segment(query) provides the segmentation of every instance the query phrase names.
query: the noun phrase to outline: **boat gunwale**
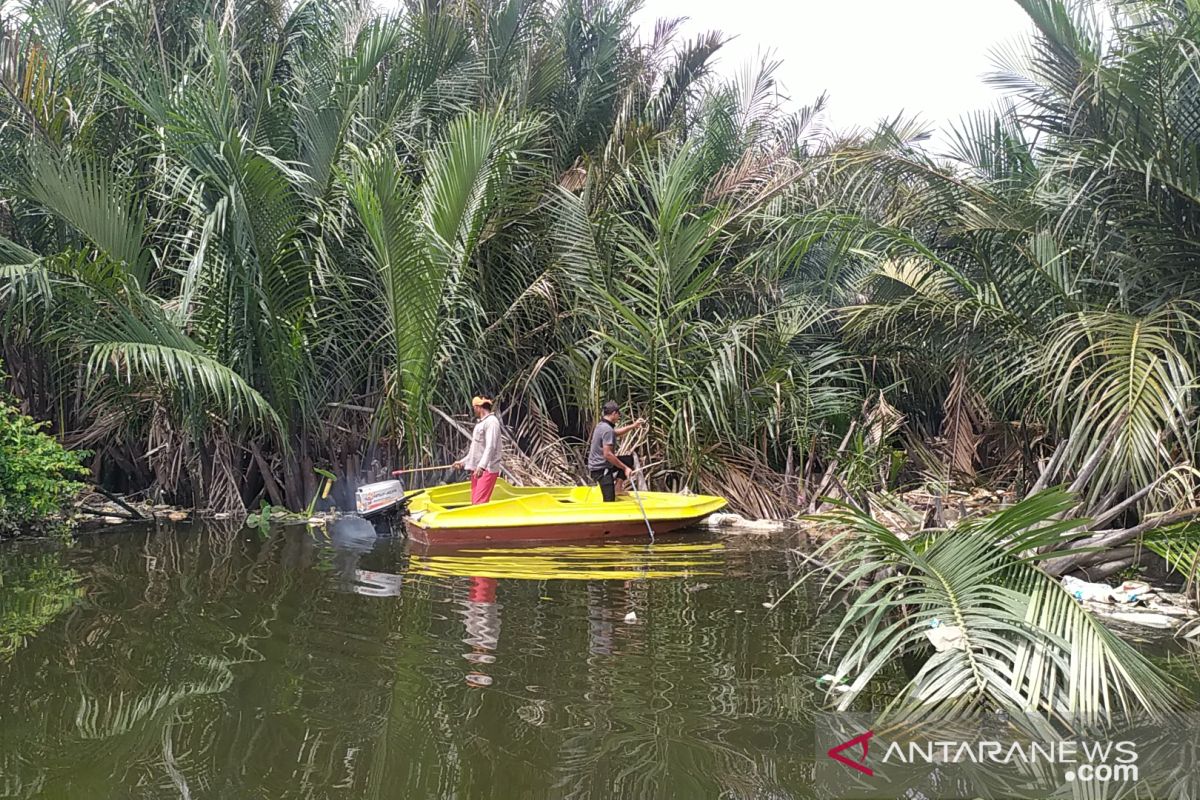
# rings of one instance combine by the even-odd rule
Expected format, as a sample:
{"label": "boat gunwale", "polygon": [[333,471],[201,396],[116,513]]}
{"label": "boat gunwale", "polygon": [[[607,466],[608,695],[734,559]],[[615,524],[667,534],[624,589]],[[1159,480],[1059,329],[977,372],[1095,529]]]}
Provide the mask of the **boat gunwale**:
{"label": "boat gunwale", "polygon": [[[586,542],[648,538],[644,520],[604,520],[584,522],[563,522],[534,525],[480,526],[431,527],[420,524],[420,520],[409,518],[405,521],[410,540],[422,546],[457,546],[486,543],[521,545],[557,542]],[[668,534],[696,525],[714,511],[707,511],[690,517],[659,520],[655,525],[655,533]]]}

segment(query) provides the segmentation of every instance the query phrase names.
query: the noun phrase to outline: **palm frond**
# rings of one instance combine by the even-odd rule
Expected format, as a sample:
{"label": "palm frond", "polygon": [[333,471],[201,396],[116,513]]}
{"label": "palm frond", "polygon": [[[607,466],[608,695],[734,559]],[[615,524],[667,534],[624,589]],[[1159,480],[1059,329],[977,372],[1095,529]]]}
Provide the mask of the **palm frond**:
{"label": "palm frond", "polygon": [[87,350],[86,372],[89,383],[94,384],[108,377],[131,385],[143,381],[171,392],[178,392],[183,400],[198,408],[213,407],[233,420],[244,415],[270,432],[280,431],[284,427],[275,409],[240,375],[207,353],[167,319],[165,315],[131,286],[125,294],[136,302],[128,306],[119,296],[111,296],[105,306],[96,309],[97,315],[84,323],[76,323],[74,332]]}
{"label": "palm frond", "polygon": [[837,699],[837,707],[847,709],[890,665],[909,658],[920,663],[887,709],[909,719],[950,717],[977,707],[1034,713],[1053,720],[1116,710],[1162,713],[1176,706],[1181,695],[1172,680],[1107,629],[1028,557],[1036,548],[1061,541],[1080,525],[1079,520],[1053,521],[1076,503],[1065,491],[1049,491],[947,531],[930,531],[905,539],[866,515],[847,507],[827,517],[843,532],[822,549],[824,559],[841,577],[837,587],[853,592],[849,610],[830,641],[829,650],[837,658],[836,673],[850,688]]}
{"label": "palm frond", "polygon": [[1192,420],[1188,417],[1194,381],[1192,348],[1197,338],[1197,321],[1188,306],[1165,308],[1144,318],[1104,311],[1084,312],[1064,318],[1055,327],[1039,371],[1053,395],[1055,419],[1078,441],[1098,443],[1115,430],[1117,435],[1090,490],[1095,498],[1113,489],[1136,488],[1149,484],[1178,460],[1179,452],[1193,453]]}
{"label": "palm frond", "polygon": [[127,194],[106,168],[97,163],[74,158],[56,158],[46,152],[30,157],[26,189],[31,197],[64,219],[111,259],[125,264],[130,274],[143,285],[148,278],[146,254],[142,242],[146,221],[146,213],[135,194]]}

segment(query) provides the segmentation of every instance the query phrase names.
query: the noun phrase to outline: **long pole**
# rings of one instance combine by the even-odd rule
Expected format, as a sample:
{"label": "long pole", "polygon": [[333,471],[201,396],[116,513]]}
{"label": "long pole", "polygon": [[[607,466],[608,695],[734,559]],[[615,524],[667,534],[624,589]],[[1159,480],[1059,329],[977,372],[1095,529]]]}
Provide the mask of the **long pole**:
{"label": "long pole", "polygon": [[[649,520],[635,482],[630,475],[630,488],[633,493],[644,520],[652,543],[655,535]],[[637,466],[637,458],[635,454],[635,471],[640,472],[641,468]]]}
{"label": "long pole", "polygon": [[639,493],[635,486],[631,484],[631,488],[643,517],[652,542],[655,535],[645,510]]}
{"label": "long pole", "polygon": [[403,474],[417,473],[444,470],[450,469],[454,465],[440,465],[442,466],[437,466],[422,468],[415,468],[398,470],[394,470],[391,472],[392,476],[397,477]]}

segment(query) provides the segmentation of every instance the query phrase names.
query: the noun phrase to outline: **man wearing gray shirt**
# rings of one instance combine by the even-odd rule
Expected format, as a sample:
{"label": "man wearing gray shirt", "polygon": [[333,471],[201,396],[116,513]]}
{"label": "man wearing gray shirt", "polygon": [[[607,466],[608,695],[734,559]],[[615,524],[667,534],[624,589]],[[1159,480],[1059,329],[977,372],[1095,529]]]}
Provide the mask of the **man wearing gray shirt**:
{"label": "man wearing gray shirt", "polygon": [[475,396],[472,401],[473,410],[479,420],[473,431],[469,450],[465,457],[452,465],[458,469],[465,469],[471,473],[471,504],[488,503],[498,477],[503,454],[500,422],[493,412],[493,401],[488,397]]}
{"label": "man wearing gray shirt", "polygon": [[605,502],[615,501],[617,494],[624,493],[624,483],[632,477],[633,456],[616,456],[617,437],[636,427],[645,426],[645,420],[639,419],[628,425],[617,428],[616,424],[622,416],[618,405],[615,401],[610,400],[605,402],[602,408],[602,415],[593,432],[589,449],[588,466],[591,476],[599,485]]}

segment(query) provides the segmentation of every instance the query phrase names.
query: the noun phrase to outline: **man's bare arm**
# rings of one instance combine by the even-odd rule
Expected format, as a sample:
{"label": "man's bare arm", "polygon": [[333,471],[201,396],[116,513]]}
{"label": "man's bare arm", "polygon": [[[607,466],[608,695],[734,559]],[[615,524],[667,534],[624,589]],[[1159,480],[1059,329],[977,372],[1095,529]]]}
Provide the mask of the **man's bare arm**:
{"label": "man's bare arm", "polygon": [[614,428],[615,432],[619,437],[634,429],[640,427],[644,427],[647,422],[643,419],[639,418],[626,425],[619,428]]}
{"label": "man's bare arm", "polygon": [[605,443],[603,447],[603,452],[605,460],[616,467],[628,476],[632,470],[623,462],[619,458],[613,451],[611,444]]}

